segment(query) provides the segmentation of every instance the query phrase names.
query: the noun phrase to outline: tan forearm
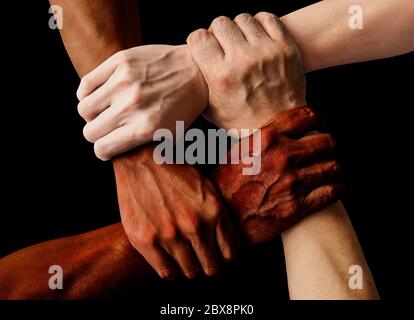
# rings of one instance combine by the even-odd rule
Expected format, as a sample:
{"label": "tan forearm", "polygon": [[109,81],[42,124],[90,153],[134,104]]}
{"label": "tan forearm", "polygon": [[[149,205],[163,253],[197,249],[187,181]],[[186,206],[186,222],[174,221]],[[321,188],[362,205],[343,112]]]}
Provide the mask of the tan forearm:
{"label": "tan forearm", "polygon": [[[156,275],[145,261],[130,244],[120,223],[80,235],[59,239],[38,244],[18,251],[10,255],[0,259],[0,299],[78,299],[104,297],[119,291],[141,281],[146,281]],[[54,275],[49,273],[49,268],[55,265],[61,266],[63,273],[63,289],[52,290],[49,286],[49,279]]]}
{"label": "tan forearm", "polygon": [[74,66],[81,77],[92,70],[112,55],[117,52],[140,44],[139,18],[138,13],[137,1],[131,0],[50,0],[51,5],[58,5],[62,7],[64,20],[63,27],[61,33],[64,44]]}
{"label": "tan forearm", "polygon": [[[51,5],[58,5],[62,7],[64,18],[64,23],[61,35],[67,51],[76,70],[81,78],[88,73],[115,53],[141,44],[139,25],[139,14],[136,0],[50,0]],[[123,166],[123,162],[119,161],[114,164],[114,170]]]}
{"label": "tan forearm", "polygon": [[[302,53],[306,72],[340,65],[389,57],[406,53],[414,50],[414,2],[410,0],[325,0],[296,11],[281,18],[283,22],[296,41]],[[352,15],[348,10],[353,5],[360,5],[363,10],[363,29],[350,29],[348,23]]]}
{"label": "tan forearm", "polygon": [[[339,202],[307,218],[282,234],[287,270],[289,289],[291,299],[321,299],[325,300],[360,299],[379,299],[375,284],[356,235],[344,207]],[[349,285],[349,279],[354,275],[349,273],[351,266],[360,266],[362,270],[362,289],[352,289]]]}

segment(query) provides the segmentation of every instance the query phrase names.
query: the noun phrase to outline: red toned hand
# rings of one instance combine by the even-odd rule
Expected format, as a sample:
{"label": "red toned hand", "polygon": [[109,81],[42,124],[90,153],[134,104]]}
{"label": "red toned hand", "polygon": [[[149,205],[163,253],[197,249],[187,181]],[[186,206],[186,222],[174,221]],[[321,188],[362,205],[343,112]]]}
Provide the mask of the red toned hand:
{"label": "red toned hand", "polygon": [[[337,180],[340,173],[340,168],[337,162],[332,159],[335,149],[335,142],[330,134],[317,134],[300,137],[310,131],[316,129],[317,118],[311,108],[304,107],[295,109],[279,114],[272,123],[261,130],[261,172],[257,175],[243,175],[242,170],[248,166],[241,164],[231,164],[219,165],[214,174],[214,179],[223,196],[224,200],[240,227],[243,235],[249,243],[253,244],[269,240],[277,236],[307,215],[327,206],[340,198],[343,187]],[[253,136],[245,138],[252,141]],[[233,148],[239,148],[238,144]]]}
{"label": "red toned hand", "polygon": [[127,236],[134,248],[138,250],[162,278],[175,278],[175,261],[186,277],[191,278],[196,276],[202,271],[208,275],[215,275],[218,271],[221,258],[230,259],[234,256],[239,242],[233,229],[230,219],[212,182],[205,178],[194,168],[188,165],[159,165],[154,162],[153,155],[153,144],[140,148],[115,160],[117,190],[122,221]]}

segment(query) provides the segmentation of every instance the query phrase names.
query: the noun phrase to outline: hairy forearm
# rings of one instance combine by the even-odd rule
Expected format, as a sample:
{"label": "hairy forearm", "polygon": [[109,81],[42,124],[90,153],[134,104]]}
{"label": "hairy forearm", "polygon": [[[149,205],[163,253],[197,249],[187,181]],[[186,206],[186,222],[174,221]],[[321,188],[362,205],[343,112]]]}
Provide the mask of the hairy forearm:
{"label": "hairy forearm", "polygon": [[[379,299],[375,284],[356,235],[344,207],[339,202],[314,215],[307,218],[282,234],[288,278],[289,290],[291,299],[320,299],[324,300],[367,299]],[[354,275],[350,271],[355,272],[350,266],[361,266],[362,274],[358,272],[362,284],[361,288],[352,289],[349,285],[349,279]]]}
{"label": "hairy forearm", "polygon": [[63,11],[64,23],[61,33],[64,44],[74,66],[81,77],[92,70],[116,52],[139,45],[140,41],[139,21],[137,1],[135,0],[50,0],[50,4],[62,6]]}
{"label": "hairy forearm", "polygon": [[[325,0],[301,9],[285,16],[281,19],[297,43],[302,53],[306,71],[311,71],[339,65],[384,58],[406,53],[414,50],[414,25],[412,17],[414,16],[414,2],[410,0],[361,0],[357,1],[351,0]],[[348,22],[352,15],[348,9],[353,5],[360,5],[363,10],[363,29],[351,29]]]}
{"label": "hairy forearm", "polygon": [[[117,292],[139,282],[149,280],[156,275],[146,262],[131,246],[120,223],[80,235],[59,239],[38,244],[18,251],[0,260],[0,299],[79,299],[103,297]],[[63,273],[63,289],[52,290],[49,286],[49,279],[54,275],[49,273],[49,268],[55,265],[61,266]]]}

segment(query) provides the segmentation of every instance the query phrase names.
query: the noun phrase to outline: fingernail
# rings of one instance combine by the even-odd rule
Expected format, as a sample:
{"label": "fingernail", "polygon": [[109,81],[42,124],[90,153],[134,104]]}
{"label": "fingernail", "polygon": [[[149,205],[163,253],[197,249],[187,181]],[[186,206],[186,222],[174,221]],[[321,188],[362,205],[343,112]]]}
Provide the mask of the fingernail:
{"label": "fingernail", "polygon": [[159,275],[162,279],[167,280],[173,280],[177,277],[176,276],[174,272],[166,271],[164,272],[160,272]]}
{"label": "fingernail", "polygon": [[193,270],[188,270],[185,272],[185,276],[189,279],[192,279],[196,278],[199,274],[200,273],[199,270],[195,269]]}
{"label": "fingernail", "polygon": [[219,268],[217,267],[209,267],[204,270],[204,271],[207,276],[214,276],[218,274],[219,272]]}

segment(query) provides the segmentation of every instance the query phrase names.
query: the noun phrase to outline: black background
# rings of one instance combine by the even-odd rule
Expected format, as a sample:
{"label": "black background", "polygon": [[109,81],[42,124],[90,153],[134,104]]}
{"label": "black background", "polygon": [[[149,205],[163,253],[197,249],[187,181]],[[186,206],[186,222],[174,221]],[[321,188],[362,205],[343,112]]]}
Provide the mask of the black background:
{"label": "black background", "polygon": [[[42,241],[92,230],[119,221],[119,216],[111,163],[101,162],[94,157],[92,145],[84,141],[82,134],[83,123],[76,111],[77,101],[75,95],[79,80],[65,52],[58,31],[48,29],[48,2],[44,0],[12,5],[16,20],[4,26],[2,79],[3,105],[1,113],[3,137],[2,145],[3,183],[0,229],[0,257],[23,247]],[[410,192],[412,188],[410,183],[411,119],[413,81],[412,76],[413,53],[407,55],[384,60],[338,67],[308,74],[308,103],[325,114],[329,128],[338,141],[341,161],[346,171],[347,193],[344,201],[383,299],[401,298],[395,289],[404,279],[396,264],[406,257],[395,258],[394,254],[400,243],[397,239],[399,231],[395,222],[405,221],[412,213]],[[126,296],[131,297],[145,292],[147,300],[200,302],[213,301],[245,303],[257,303],[266,299],[275,303],[288,298],[283,256],[279,239],[245,252],[239,260],[226,267],[220,276],[208,280],[201,279],[191,283],[184,281],[166,284],[161,282],[134,289]],[[144,43],[182,44],[190,32],[199,27],[207,27],[213,18],[219,15],[234,16],[242,12],[256,13],[263,10],[273,12],[280,16],[316,1],[271,0],[265,1],[254,0],[193,2],[140,0],[140,10]],[[1,14],[8,15],[6,10]]]}

